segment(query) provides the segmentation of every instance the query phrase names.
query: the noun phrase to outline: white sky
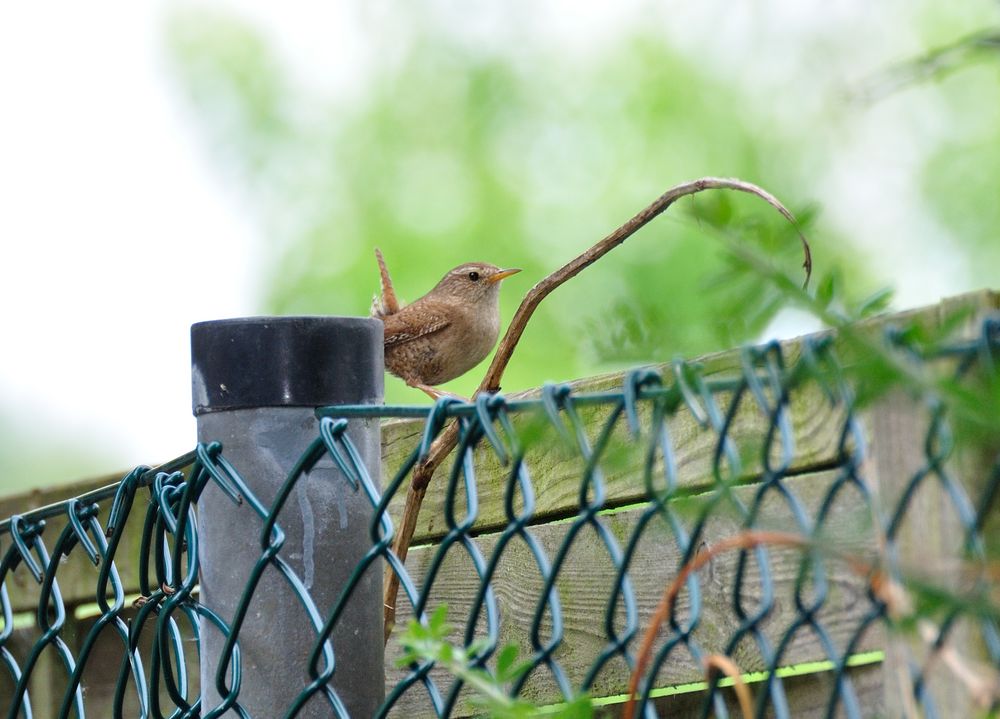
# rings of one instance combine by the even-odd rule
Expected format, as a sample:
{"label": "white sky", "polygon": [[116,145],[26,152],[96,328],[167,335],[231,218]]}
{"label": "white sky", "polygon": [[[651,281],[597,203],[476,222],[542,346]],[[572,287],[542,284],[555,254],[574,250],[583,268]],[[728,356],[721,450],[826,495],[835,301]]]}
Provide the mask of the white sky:
{"label": "white sky", "polygon": [[23,433],[65,433],[109,452],[122,466],[99,468],[110,472],[133,464],[158,462],[186,451],[195,441],[190,406],[188,325],[198,320],[254,313],[256,301],[248,248],[253,248],[255,229],[240,219],[238,203],[227,196],[185,124],[162,67],[160,7],[154,2],[62,3],[5,3],[0,12],[0,237],[3,246],[0,282],[4,335],[0,372],[0,399],[5,413],[19,416]]}
{"label": "white sky", "polygon": [[[242,218],[241,198],[228,190],[207,155],[167,69],[164,45],[165,21],[172,4],[163,0],[112,0],[96,4],[41,2],[0,4],[0,302],[4,336],[0,344],[0,408],[24,436],[67,436],[118,464],[79,465],[80,476],[120,471],[137,464],[154,464],[188,451],[196,439],[191,409],[189,327],[194,321],[260,314],[259,228]],[[284,2],[279,4],[258,1],[200,3],[243,13],[261,24],[304,81],[321,78],[325,89],[349,93],[364,77],[358,72],[364,53],[345,3]]]}
{"label": "white sky", "polygon": [[[0,306],[3,308],[3,339],[0,345],[0,406],[4,415],[19,417],[25,434],[62,433],[106,450],[119,466],[81,467],[81,473],[115,471],[139,463],[155,463],[190,449],[195,431],[190,411],[189,332],[191,322],[259,313],[258,230],[241,217],[241,200],[221,185],[164,67],[163,28],[168,3],[162,0],[108,0],[97,4],[38,2],[0,4]],[[899,111],[878,111],[830,142],[844,142],[839,163],[817,177],[817,191],[834,223],[861,240],[894,252],[900,305],[934,302],[940,295],[963,291],[964,269],[945,245],[932,242],[920,254],[875,245],[938,231],[932,221],[914,210],[911,170],[918,158],[904,148],[907,137],[886,146],[887,129],[899,123]],[[240,10],[266,27],[285,59],[299,71],[301,82],[323,85],[325,90],[353,93],[363,81],[366,55],[374,51],[345,4],[300,1],[239,3]],[[732,13],[724,23],[695,2],[689,15],[665,25],[682,48],[685,38],[706,37],[694,27],[712,27],[719,48],[691,48],[728,65],[726,71],[739,72],[740,43],[775,48],[773,81],[777,88],[797,71],[791,45],[781,42],[834,22],[850,27],[867,2],[834,3],[826,17],[794,12],[799,0],[770,4],[783,7],[792,27],[776,28],[759,14]],[[614,22],[625,24],[639,5],[635,0],[598,6],[565,1],[546,4],[550,12],[538,13],[555,41],[587,53],[590,43],[608,37]],[[885,55],[884,28],[858,23],[857,32],[873,42],[857,42],[872,58],[854,58],[856,65]],[[469,19],[468,31],[489,37],[488,13]],[[829,87],[809,87],[798,101],[805,108]],[[455,4],[435,2],[439,12],[451,12]],[[858,184],[858,167],[863,166],[867,182]],[[877,185],[879,198],[865,193]]]}

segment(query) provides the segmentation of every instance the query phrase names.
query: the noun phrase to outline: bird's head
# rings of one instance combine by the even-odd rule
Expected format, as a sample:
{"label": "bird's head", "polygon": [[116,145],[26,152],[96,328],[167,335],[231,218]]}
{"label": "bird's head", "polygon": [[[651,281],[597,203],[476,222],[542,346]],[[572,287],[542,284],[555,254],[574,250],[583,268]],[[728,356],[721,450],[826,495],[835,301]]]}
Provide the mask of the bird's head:
{"label": "bird's head", "polygon": [[442,278],[432,291],[433,295],[446,295],[458,298],[470,304],[476,304],[481,302],[496,301],[499,295],[499,287],[501,280],[520,271],[520,269],[502,269],[489,263],[466,263],[451,270]]}

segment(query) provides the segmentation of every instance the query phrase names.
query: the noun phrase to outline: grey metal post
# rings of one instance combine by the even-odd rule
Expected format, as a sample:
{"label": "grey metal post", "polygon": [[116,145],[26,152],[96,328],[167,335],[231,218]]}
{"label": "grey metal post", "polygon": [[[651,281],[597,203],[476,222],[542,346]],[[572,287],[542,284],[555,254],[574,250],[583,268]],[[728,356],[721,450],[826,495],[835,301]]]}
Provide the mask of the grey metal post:
{"label": "grey metal post", "polygon": [[[318,432],[313,408],[325,404],[382,403],[384,381],[382,323],[366,318],[288,317],[232,319],[192,325],[193,402],[199,442],[221,441],[224,453],[265,506],[270,506],[290,469]],[[370,547],[369,526],[373,510],[363,492],[353,490],[327,456],[299,483],[278,518],[287,539],[279,555],[300,576],[325,620],[357,562]],[[274,566],[267,568],[258,586],[239,636],[243,677],[237,701],[256,719],[276,719],[285,715],[290,703],[309,682],[308,660],[316,635],[300,601]],[[260,559],[262,522],[246,503],[236,505],[211,483],[198,504],[198,517],[201,602],[229,623],[235,612],[254,564]],[[332,636],[337,668],[332,683],[352,717],[370,717],[384,697],[382,586],[381,566],[375,565],[365,574]],[[203,620],[200,671],[204,713],[220,702],[215,676],[225,637]],[[380,475],[380,433],[378,420],[352,421],[348,433],[375,479]],[[298,717],[332,717],[328,703],[316,694]]]}

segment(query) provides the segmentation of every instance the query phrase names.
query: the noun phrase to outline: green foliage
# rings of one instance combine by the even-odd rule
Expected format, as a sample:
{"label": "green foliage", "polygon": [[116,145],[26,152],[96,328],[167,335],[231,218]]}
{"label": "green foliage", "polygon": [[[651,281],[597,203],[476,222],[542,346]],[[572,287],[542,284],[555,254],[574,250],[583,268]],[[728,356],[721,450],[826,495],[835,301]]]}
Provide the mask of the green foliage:
{"label": "green foliage", "polygon": [[954,45],[954,51],[948,55],[951,65],[939,59],[935,67],[939,70],[962,70],[938,85],[936,89],[946,97],[944,120],[949,126],[948,138],[929,157],[923,169],[923,190],[930,210],[968,249],[972,275],[980,282],[995,287],[998,274],[996,269],[1000,264],[1000,240],[997,229],[1000,225],[1000,174],[996,171],[1000,164],[1000,30],[994,28],[966,38]]}
{"label": "green foliage", "polygon": [[[797,232],[777,213],[754,198],[744,198],[731,193],[714,192],[695,196],[676,209],[677,219],[688,238],[667,251],[663,262],[638,262],[627,271],[636,288],[656,288],[629,294],[586,323],[596,357],[606,364],[634,364],[638,362],[663,361],[691,349],[696,353],[731,347],[760,335],[781,308],[781,298],[755,274],[742,272],[713,236],[721,232],[764,253],[792,271],[803,262]],[[815,214],[806,209],[799,227],[808,232]]]}
{"label": "green foliage", "polygon": [[541,714],[559,719],[589,719],[593,714],[590,699],[582,694],[567,703],[542,709],[523,699],[509,696],[504,686],[517,680],[531,668],[531,661],[518,661],[518,648],[514,645],[504,646],[497,655],[493,674],[479,666],[477,661],[486,649],[484,642],[475,642],[468,647],[453,645],[447,639],[453,628],[447,624],[447,606],[442,604],[434,610],[425,626],[415,620],[411,620],[406,631],[399,640],[404,651],[398,662],[401,667],[416,663],[433,662],[446,669],[472,689],[475,695],[472,701],[475,707],[495,719],[521,719]]}
{"label": "green foliage", "polygon": [[[974,273],[981,282],[995,286],[998,275],[996,269],[1000,264],[1000,237],[997,229],[1000,225],[1000,178],[995,168],[1000,167],[1000,111],[993,110],[995,126],[982,130],[960,142],[948,142],[930,157],[925,170],[924,191],[929,206],[939,220],[967,244]],[[1000,107],[1000,92],[993,87],[993,107]],[[993,84],[997,80],[994,72]]]}
{"label": "green foliage", "polygon": [[[793,206],[814,245],[820,303],[839,316],[868,316],[888,306],[887,291],[864,302],[874,287],[865,264],[824,224],[815,204],[817,176],[807,165],[825,161],[814,128],[776,125],[758,89],[710,73],[700,58],[676,52],[651,25],[625,28],[584,56],[564,56],[531,33],[519,33],[517,45],[473,42],[441,15],[396,2],[386,16],[393,25],[370,35],[376,46],[362,88],[345,100],[302,91],[261,29],[224,12],[187,8],[170,16],[168,47],[175,73],[216,154],[264,228],[269,291],[264,312],[365,314],[378,282],[371,248],[382,247],[402,298],[413,301],[454,264],[477,258],[526,270],[505,283],[501,307],[505,320],[530,285],[586,248],[671,184],[700,175],[736,175],[762,184]],[[718,192],[687,199],[546,300],[529,325],[505,377],[504,389],[510,391],[636,363],[694,355],[757,339],[782,306],[782,299],[760,276],[733,271],[733,259],[711,239],[713,229],[797,266],[790,230],[772,211],[753,200]],[[934,100],[948,131],[923,166],[926,206],[975,256],[970,264],[935,239],[931,249],[987,284],[995,281],[998,177],[992,170],[1000,146],[996,31],[969,32],[970,22],[989,23],[985,8],[950,14],[924,3],[903,17],[923,35],[929,52],[885,73],[872,104],[843,106],[856,122],[898,101],[903,89]],[[423,401],[423,397],[389,378],[388,401]],[[482,366],[446,387],[467,394],[478,382]],[[530,10],[511,8],[511,13],[530,26]],[[802,115],[809,117],[834,125],[835,117]],[[896,267],[871,270],[891,277]]]}
{"label": "green foliage", "polygon": [[[960,309],[947,313],[931,326],[910,322],[891,329],[891,346],[884,334],[863,321],[886,305],[890,296],[890,290],[881,290],[857,302],[847,296],[835,274],[824,275],[810,290],[800,287],[796,273],[790,273],[765,253],[744,244],[727,233],[720,232],[720,237],[732,254],[734,271],[765,281],[781,306],[798,308],[814,316],[833,329],[842,345],[841,365],[827,381],[848,380],[852,386],[858,407],[865,407],[891,390],[900,389],[941,405],[956,429],[956,437],[974,447],[991,447],[1000,433],[1000,373],[987,362],[975,368],[970,375],[957,379],[934,362],[955,339],[957,332],[968,320],[969,310]],[[907,352],[924,361],[913,363]]]}
{"label": "green foliage", "polygon": [[295,129],[289,114],[292,92],[283,73],[264,38],[255,27],[234,17],[205,12],[197,16],[177,15],[168,28],[168,38],[174,53],[185,60],[175,65],[180,83],[203,121],[209,124],[214,139],[213,150],[220,153],[226,162],[232,164],[252,183],[257,178],[265,182],[275,169],[270,165]]}
{"label": "green foliage", "polygon": [[[363,91],[347,106],[298,92],[259,31],[231,17],[190,9],[173,15],[169,46],[177,72],[207,130],[211,146],[242,183],[267,232],[270,274],[267,312],[365,314],[378,284],[372,248],[382,248],[401,297],[409,302],[430,288],[449,267],[475,258],[525,269],[504,284],[502,314],[508,320],[520,296],[534,283],[591,245],[673,184],[702,175],[740,176],[764,185],[788,203],[803,205],[796,167],[772,159],[797,155],[793,140],[782,139],[742,100],[742,89],[715,78],[646,28],[632,29],[583,61],[559,56],[543,43],[526,36],[515,52],[479,47],[447,32],[432,15],[406,11],[392,55],[376,57]],[[726,256],[704,231],[707,224],[724,224],[780,255],[798,249],[786,224],[761,201],[715,193],[681,203],[547,299],[530,322],[505,376],[504,389],[510,391],[635,363],[719,350],[756,337],[780,308],[759,278],[745,277],[730,288]],[[387,383],[388,401],[423,401],[392,378]],[[478,382],[483,366],[446,387],[467,394]],[[841,255],[829,251],[822,257],[826,268],[839,264]]]}
{"label": "green foliage", "polygon": [[928,51],[891,68],[881,77],[879,102],[889,105],[899,100],[889,94],[908,90],[924,98],[937,96],[939,101],[935,123],[942,129],[941,139],[924,158],[919,174],[927,210],[932,217],[943,225],[953,246],[948,248],[935,227],[935,241],[927,244],[939,254],[942,262],[964,265],[972,278],[973,286],[996,286],[1000,253],[997,229],[1000,224],[1000,172],[1000,109],[1000,27],[995,11],[990,23],[971,32],[950,22],[950,14],[932,13],[926,20],[925,34],[933,38],[928,44]]}
{"label": "green foliage", "polygon": [[859,318],[864,319],[877,315],[886,311],[892,299],[893,293],[891,288],[883,288],[878,290],[864,299],[859,303],[855,312]]}
{"label": "green foliage", "polygon": [[[109,467],[115,466],[111,458],[111,453],[80,438],[60,436],[52,432],[42,435],[33,435],[25,423],[23,416],[15,416],[0,409],[0,496],[19,493],[73,482],[107,473]],[[108,476],[109,483],[121,477]]]}

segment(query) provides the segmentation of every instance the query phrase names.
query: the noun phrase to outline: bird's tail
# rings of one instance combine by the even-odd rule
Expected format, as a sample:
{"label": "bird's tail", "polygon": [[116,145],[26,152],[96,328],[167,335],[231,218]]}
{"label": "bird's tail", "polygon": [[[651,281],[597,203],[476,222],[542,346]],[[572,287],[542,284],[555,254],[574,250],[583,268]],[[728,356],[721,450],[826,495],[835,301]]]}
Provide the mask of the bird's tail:
{"label": "bird's tail", "polygon": [[371,316],[379,318],[398,312],[400,305],[393,288],[392,282],[382,254],[379,249],[375,247],[375,252],[380,274],[381,295],[374,295],[371,307]]}

